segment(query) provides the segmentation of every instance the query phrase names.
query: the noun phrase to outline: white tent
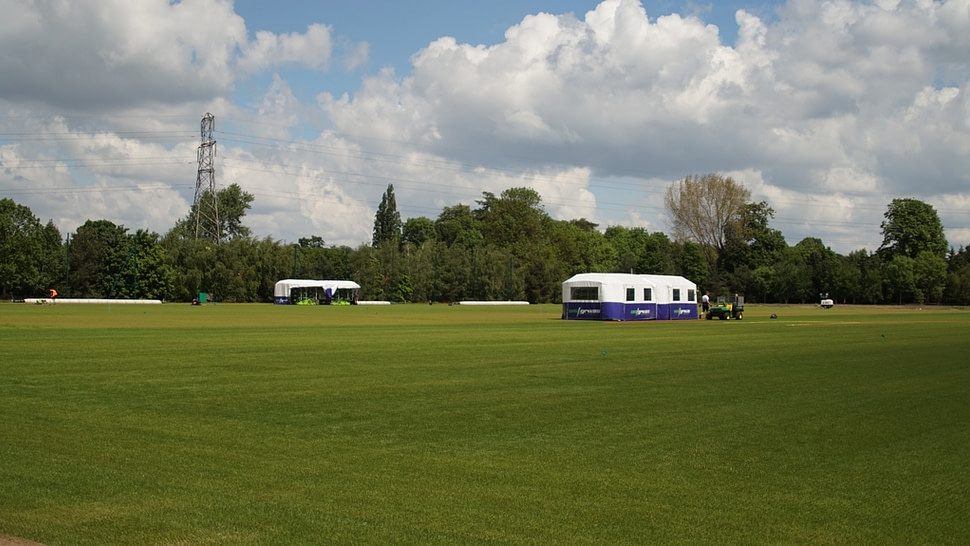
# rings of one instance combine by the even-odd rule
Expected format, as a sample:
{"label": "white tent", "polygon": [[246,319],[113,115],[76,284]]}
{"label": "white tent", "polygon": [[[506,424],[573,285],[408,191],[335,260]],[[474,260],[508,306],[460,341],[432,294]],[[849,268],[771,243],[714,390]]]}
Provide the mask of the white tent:
{"label": "white tent", "polygon": [[562,286],[563,319],[622,320],[661,320],[698,318],[696,284],[681,276],[624,274],[618,273],[585,273],[576,275],[565,281]]}
{"label": "white tent", "polygon": [[696,284],[681,276],[663,275],[640,275],[645,278],[652,281],[656,284],[656,296],[658,303],[658,319],[698,319],[698,298]]}
{"label": "white tent", "polygon": [[274,288],[274,304],[281,304],[297,303],[303,301],[328,301],[353,302],[360,287],[356,282],[343,280],[285,279],[277,282]]}

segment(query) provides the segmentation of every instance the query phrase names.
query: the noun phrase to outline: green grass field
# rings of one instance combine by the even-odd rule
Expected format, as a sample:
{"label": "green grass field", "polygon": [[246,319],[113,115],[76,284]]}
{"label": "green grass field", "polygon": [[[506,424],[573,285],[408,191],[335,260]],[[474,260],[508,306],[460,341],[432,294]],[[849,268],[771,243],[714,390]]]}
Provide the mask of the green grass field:
{"label": "green grass field", "polygon": [[50,544],[318,544],[322,543],[589,544],[963,544],[970,535],[970,311],[950,309],[747,307],[744,320],[629,323],[561,321],[559,306],[497,307],[438,306],[312,307],[260,305],[137,306],[1,304],[0,314],[0,533]]}

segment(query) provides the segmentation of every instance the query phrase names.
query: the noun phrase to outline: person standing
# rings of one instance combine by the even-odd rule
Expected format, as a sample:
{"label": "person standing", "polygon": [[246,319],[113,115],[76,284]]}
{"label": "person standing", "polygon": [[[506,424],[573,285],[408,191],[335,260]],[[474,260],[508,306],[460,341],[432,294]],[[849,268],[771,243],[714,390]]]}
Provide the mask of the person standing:
{"label": "person standing", "polygon": [[710,310],[709,309],[710,305],[710,301],[709,292],[705,292],[705,293],[702,297],[702,309],[705,313]]}
{"label": "person standing", "polygon": [[52,287],[49,291],[50,295],[50,299],[52,304],[56,303],[56,299],[58,295],[58,293],[55,288],[54,290]]}

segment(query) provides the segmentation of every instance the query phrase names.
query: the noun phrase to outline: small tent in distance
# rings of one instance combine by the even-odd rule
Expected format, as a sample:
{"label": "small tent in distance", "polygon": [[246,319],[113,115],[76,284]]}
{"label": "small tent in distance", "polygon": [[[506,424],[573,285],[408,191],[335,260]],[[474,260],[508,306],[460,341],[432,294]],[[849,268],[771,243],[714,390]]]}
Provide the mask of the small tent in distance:
{"label": "small tent in distance", "polygon": [[274,303],[282,305],[289,304],[302,304],[306,305],[319,304],[349,305],[357,303],[360,285],[353,281],[341,280],[285,279],[277,282],[274,288]]}
{"label": "small tent in distance", "polygon": [[568,320],[608,320],[629,321],[698,319],[696,284],[681,276],[624,274],[620,273],[584,273],[575,275],[562,283],[562,318]]}

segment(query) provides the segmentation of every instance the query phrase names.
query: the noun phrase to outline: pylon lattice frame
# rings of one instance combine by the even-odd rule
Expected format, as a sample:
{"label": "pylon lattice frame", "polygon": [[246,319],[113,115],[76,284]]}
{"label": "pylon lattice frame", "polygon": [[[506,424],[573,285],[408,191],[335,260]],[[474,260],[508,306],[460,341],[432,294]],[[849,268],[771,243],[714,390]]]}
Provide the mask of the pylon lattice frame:
{"label": "pylon lattice frame", "polygon": [[193,209],[195,214],[195,240],[203,239],[217,243],[221,241],[221,230],[219,221],[217,197],[215,178],[214,159],[216,155],[216,142],[213,137],[215,118],[211,113],[206,113],[203,117],[201,123],[201,143],[198,150],[198,170]]}

